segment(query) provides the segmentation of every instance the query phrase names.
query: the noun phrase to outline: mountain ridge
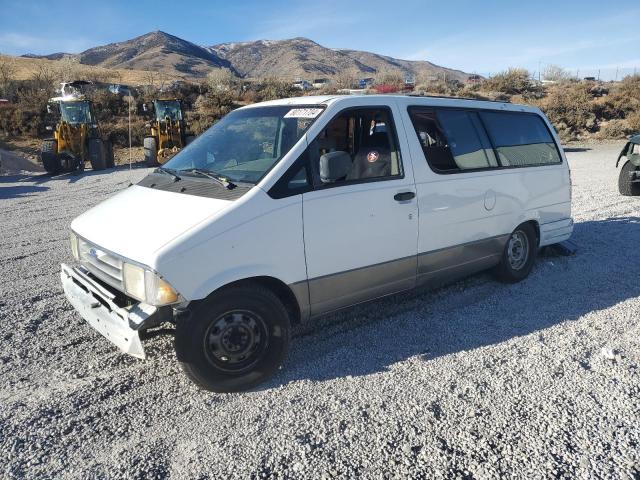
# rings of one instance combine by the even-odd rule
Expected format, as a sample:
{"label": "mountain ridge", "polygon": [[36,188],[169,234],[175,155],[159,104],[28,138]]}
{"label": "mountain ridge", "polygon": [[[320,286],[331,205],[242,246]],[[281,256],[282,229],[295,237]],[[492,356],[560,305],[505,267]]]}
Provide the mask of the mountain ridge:
{"label": "mountain ridge", "polygon": [[159,30],[127,40],[94,47],[77,54],[59,52],[46,55],[27,54],[22,57],[55,60],[70,57],[82,64],[118,69],[152,70],[190,77],[204,77],[211,69],[225,68],[231,70],[235,76],[247,78],[274,77],[291,79],[299,77],[304,78],[336,77],[346,72],[362,77],[372,76],[380,72],[393,71],[409,76],[429,75],[446,77],[464,81],[470,75],[462,71],[439,66],[427,61],[404,60],[371,52],[348,49],[334,49],[325,47],[310,39],[302,37],[280,40],[262,40],[222,43],[209,46],[202,46]]}

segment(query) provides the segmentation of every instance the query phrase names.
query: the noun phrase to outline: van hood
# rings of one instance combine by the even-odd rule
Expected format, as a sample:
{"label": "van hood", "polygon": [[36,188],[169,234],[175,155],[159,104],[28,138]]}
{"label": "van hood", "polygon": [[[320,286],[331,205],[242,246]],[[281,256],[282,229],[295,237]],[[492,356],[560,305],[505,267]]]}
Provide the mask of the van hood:
{"label": "van hood", "polygon": [[157,251],[173,239],[229,206],[233,201],[170,192],[134,185],[97,205],[75,219],[70,228],[79,236],[100,247],[129,259],[142,263],[153,268]]}

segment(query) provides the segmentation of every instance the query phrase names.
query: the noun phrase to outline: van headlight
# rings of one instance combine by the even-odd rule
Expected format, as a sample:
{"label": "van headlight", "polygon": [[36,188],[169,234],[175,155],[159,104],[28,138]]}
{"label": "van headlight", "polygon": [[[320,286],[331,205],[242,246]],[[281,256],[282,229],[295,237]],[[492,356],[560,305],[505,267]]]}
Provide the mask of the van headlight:
{"label": "van headlight", "polygon": [[139,300],[154,306],[160,306],[175,303],[178,299],[177,292],[164,280],[155,273],[139,266],[124,262],[123,265],[123,276],[125,293]]}
{"label": "van headlight", "polygon": [[73,256],[76,261],[79,261],[78,238],[73,231],[70,234],[71,251],[72,251]]}

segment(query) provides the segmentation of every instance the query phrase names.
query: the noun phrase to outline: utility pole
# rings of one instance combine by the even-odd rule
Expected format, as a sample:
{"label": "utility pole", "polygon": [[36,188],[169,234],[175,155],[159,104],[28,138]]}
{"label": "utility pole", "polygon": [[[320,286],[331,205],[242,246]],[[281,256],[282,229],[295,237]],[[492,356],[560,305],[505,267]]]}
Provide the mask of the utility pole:
{"label": "utility pole", "polygon": [[600,80],[600,69],[598,69],[598,73],[597,78],[599,82]]}
{"label": "utility pole", "polygon": [[617,82],[618,78],[619,67],[616,67],[615,81]]}
{"label": "utility pole", "polygon": [[538,82],[542,81],[541,80],[541,60],[539,60],[538,65]]}

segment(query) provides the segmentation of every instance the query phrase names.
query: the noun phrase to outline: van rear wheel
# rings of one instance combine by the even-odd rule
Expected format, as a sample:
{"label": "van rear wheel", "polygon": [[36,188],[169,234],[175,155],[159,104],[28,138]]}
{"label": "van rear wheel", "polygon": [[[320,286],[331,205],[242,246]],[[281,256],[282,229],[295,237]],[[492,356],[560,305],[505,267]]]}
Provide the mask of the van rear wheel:
{"label": "van rear wheel", "polygon": [[286,356],[289,344],[290,322],[286,308],[274,293],[257,284],[247,284],[222,289],[196,305],[187,319],[177,322],[175,344],[177,357],[186,375],[202,388],[217,392],[230,392],[247,390],[265,381],[277,371]]}
{"label": "van rear wheel", "polygon": [[515,283],[520,281],[528,276],[532,268],[537,255],[538,245],[537,237],[534,227],[529,223],[525,223],[518,226],[511,234],[504,248],[501,260],[494,272],[498,280],[507,283]]}

